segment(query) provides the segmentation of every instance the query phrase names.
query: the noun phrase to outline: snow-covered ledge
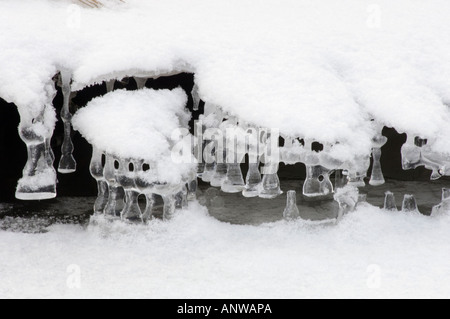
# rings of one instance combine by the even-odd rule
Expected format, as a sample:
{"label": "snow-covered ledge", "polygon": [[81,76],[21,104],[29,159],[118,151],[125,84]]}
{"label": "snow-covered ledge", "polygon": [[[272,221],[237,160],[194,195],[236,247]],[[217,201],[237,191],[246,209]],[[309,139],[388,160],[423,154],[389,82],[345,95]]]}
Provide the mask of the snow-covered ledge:
{"label": "snow-covered ledge", "polygon": [[[125,76],[152,77],[186,71],[194,73],[199,97],[208,103],[219,105],[225,112],[259,127],[278,128],[283,136],[320,142],[328,148],[336,161],[352,163],[371,154],[377,134],[372,121],[378,126],[387,126],[408,134],[408,143],[404,149],[404,169],[424,165],[433,169],[433,178],[448,174],[450,147],[450,20],[450,3],[446,1],[420,2],[378,0],[376,10],[369,10],[366,3],[356,0],[338,2],[330,0],[308,1],[284,1],[266,0],[255,3],[250,0],[163,0],[102,0],[103,6],[95,8],[81,6],[70,0],[3,0],[0,4],[0,97],[17,105],[21,118],[19,131],[28,148],[29,160],[17,190],[18,197],[24,199],[50,198],[55,196],[56,175],[52,167],[53,157],[48,145],[55,123],[55,115],[51,103],[55,90],[51,78],[63,69],[71,74],[71,90],[79,90],[91,84]],[[354,180],[360,179],[360,167],[353,166]],[[36,170],[43,171],[44,175],[36,174]]]}

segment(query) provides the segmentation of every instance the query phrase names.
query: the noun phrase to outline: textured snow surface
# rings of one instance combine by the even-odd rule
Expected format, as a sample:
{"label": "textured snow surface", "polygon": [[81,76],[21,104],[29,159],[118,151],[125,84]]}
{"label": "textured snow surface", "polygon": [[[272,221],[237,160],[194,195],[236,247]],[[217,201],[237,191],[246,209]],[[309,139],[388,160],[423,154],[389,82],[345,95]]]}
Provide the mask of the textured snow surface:
{"label": "textured snow surface", "polygon": [[[58,225],[51,226],[47,234],[28,234],[0,231],[0,249],[2,256],[0,260],[0,297],[78,297],[147,297],[151,298],[238,297],[255,298],[344,297],[450,297],[450,280],[448,251],[450,215],[433,218],[411,214],[385,212],[377,208],[366,206],[347,216],[337,225],[302,221],[267,224],[260,226],[235,226],[220,222],[208,216],[206,210],[194,204],[171,222],[154,221],[148,226],[127,225],[120,222],[110,223],[98,218],[85,230],[78,226]],[[80,289],[69,289],[66,282],[73,283],[73,264],[81,270]]]}
{"label": "textured snow surface", "polygon": [[[191,140],[189,136],[182,140],[179,134],[174,134],[180,129],[187,128],[191,115],[185,108],[187,101],[186,93],[180,88],[171,90],[158,90],[144,89],[136,91],[119,90],[94,99],[84,108],[78,111],[73,118],[73,125],[89,142],[104,152],[125,159],[142,159],[157,166],[155,172],[159,181],[179,183],[182,176],[188,176],[192,171],[196,171],[196,162],[191,153]],[[183,153],[184,158],[174,158],[178,153],[172,153],[175,144]]]}
{"label": "textured snow surface", "polygon": [[[0,5],[0,96],[18,105],[22,114],[38,112],[40,107],[50,102],[54,89],[47,85],[60,66],[74,71],[73,89],[80,89],[95,82],[127,75],[155,76],[185,71],[194,72],[202,99],[220,106],[243,119],[261,126],[280,128],[282,133],[315,139],[321,142],[341,142],[341,155],[369,153],[372,134],[368,122],[373,118],[400,131],[429,138],[434,148],[450,153],[449,103],[450,99],[450,2],[446,0],[423,1],[411,0],[347,1],[321,0],[317,1],[269,0],[260,1],[246,0],[165,0],[127,0],[124,4],[110,0],[103,9],[91,9],[74,6],[71,1],[29,0],[1,0]],[[47,122],[51,126],[54,119],[49,118]]]}

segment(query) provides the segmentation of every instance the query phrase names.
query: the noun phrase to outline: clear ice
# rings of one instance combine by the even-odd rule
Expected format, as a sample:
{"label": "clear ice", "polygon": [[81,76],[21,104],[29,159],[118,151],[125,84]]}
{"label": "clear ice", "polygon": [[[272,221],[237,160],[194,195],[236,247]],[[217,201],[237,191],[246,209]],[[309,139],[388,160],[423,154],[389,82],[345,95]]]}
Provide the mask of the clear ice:
{"label": "clear ice", "polygon": [[300,217],[299,211],[296,202],[296,192],[293,190],[291,190],[287,192],[287,202],[286,207],[283,212],[283,218],[286,220],[291,220],[296,219]]}
{"label": "clear ice", "polygon": [[382,207],[386,210],[391,211],[398,211],[398,209],[396,203],[395,197],[393,193],[389,191],[387,191],[386,193],[385,191],[384,207]]}
{"label": "clear ice", "polygon": [[61,112],[61,118],[63,122],[64,126],[64,138],[61,150],[62,154],[59,164],[58,168],[58,172],[65,174],[72,173],[76,171],[76,162],[72,154],[74,147],[71,138],[71,132],[72,128],[71,126],[72,114],[70,113],[71,91],[71,81],[72,75],[70,71],[64,69],[60,72],[61,76],[62,87],[62,91],[64,98],[63,106]]}

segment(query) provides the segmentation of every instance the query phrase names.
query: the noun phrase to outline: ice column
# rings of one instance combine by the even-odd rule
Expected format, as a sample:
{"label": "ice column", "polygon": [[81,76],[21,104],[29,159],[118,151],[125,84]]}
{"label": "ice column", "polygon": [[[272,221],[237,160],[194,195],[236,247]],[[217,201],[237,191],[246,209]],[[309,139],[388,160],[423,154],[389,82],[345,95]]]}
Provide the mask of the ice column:
{"label": "ice column", "polygon": [[267,199],[272,199],[282,194],[281,188],[280,187],[280,183],[277,172],[278,170],[278,164],[272,164],[270,163],[263,169],[267,170],[262,179],[261,186],[259,194],[259,197]]}
{"label": "ice column", "polygon": [[106,161],[104,169],[104,175],[106,180],[108,184],[109,195],[107,204],[104,211],[105,215],[109,216],[120,217],[121,213],[124,208],[124,190],[119,184],[116,178],[117,175],[115,165],[115,159],[112,155],[106,154]]}
{"label": "ice column", "polygon": [[370,185],[375,186],[381,185],[385,183],[385,180],[383,175],[380,161],[381,155],[381,147],[387,142],[387,138],[385,137],[380,134],[373,138],[372,143],[373,143],[372,154],[373,161],[372,170],[371,176],[369,182]]}
{"label": "ice column", "polygon": [[216,150],[216,165],[214,174],[212,177],[210,182],[211,186],[217,187],[221,187],[221,186],[225,179],[227,175],[227,164],[225,163],[226,155],[226,151],[222,149],[222,159],[219,155],[220,148]]}
{"label": "ice column", "polygon": [[90,172],[93,178],[97,181],[98,195],[94,205],[94,214],[102,214],[105,208],[108,201],[109,194],[108,189],[108,185],[104,176],[104,168],[102,163],[102,159],[103,153],[97,148],[94,145],[90,165]]}
{"label": "ice column", "polygon": [[329,178],[329,170],[326,168],[319,165],[314,166],[308,165],[306,167],[306,178],[303,187],[303,194],[308,197],[312,197],[325,196],[333,193],[333,187],[331,182]]}
{"label": "ice column", "polygon": [[23,171],[23,177],[19,180],[15,194],[16,198],[23,200],[42,200],[56,197],[56,173],[53,167],[54,156],[50,147],[50,140],[52,132],[48,123],[53,116],[49,114],[53,110],[46,104],[40,111],[36,117],[24,111],[24,109],[19,109],[21,120],[19,127],[19,134],[21,138],[25,143],[27,148],[27,161]]}
{"label": "ice column", "polygon": [[188,201],[191,201],[196,199],[197,197],[198,181],[196,177],[195,179],[189,182],[187,186],[188,193],[187,196]]}
{"label": "ice column", "polygon": [[135,168],[140,164],[136,161],[121,159],[119,161],[119,167],[116,171],[116,175],[118,183],[123,187],[125,194],[125,204],[124,208],[120,213],[122,219],[126,219],[132,221],[142,221],[142,214],[138,202],[139,193],[136,188],[135,183]]}
{"label": "ice column", "polygon": [[72,173],[76,171],[76,162],[72,154],[74,147],[71,138],[71,122],[72,116],[69,109],[71,97],[71,75],[70,71],[64,69],[60,72],[61,74],[62,86],[62,91],[64,99],[63,107],[61,111],[61,118],[64,124],[64,138],[61,150],[62,154],[59,164],[58,169],[59,172],[65,174]]}
{"label": "ice column", "polygon": [[291,190],[287,192],[287,202],[286,207],[283,213],[283,216],[285,220],[292,220],[300,217],[299,211],[296,202],[296,192],[293,190]]}
{"label": "ice column", "polygon": [[242,193],[244,197],[254,197],[258,196],[259,189],[262,179],[261,180],[261,175],[259,171],[259,163],[249,163],[249,169],[247,173],[246,180],[245,188]]}
{"label": "ice column", "polygon": [[450,212],[450,189],[448,188],[443,188],[442,191],[442,200],[440,204],[433,206],[431,214],[431,216],[437,216],[442,214],[446,212]]}
{"label": "ice column", "polygon": [[174,195],[165,195],[163,196],[162,197],[164,202],[163,217],[164,220],[169,220],[173,218],[175,214],[176,204],[176,199]]}
{"label": "ice column", "polygon": [[179,192],[175,195],[175,205],[176,209],[183,209],[188,207],[188,198],[187,200],[188,192],[187,188],[184,184],[183,186]]}
{"label": "ice column", "polygon": [[396,205],[396,202],[395,197],[393,193],[389,191],[387,191],[386,193],[385,191],[384,209],[390,211],[398,211],[398,209]]}

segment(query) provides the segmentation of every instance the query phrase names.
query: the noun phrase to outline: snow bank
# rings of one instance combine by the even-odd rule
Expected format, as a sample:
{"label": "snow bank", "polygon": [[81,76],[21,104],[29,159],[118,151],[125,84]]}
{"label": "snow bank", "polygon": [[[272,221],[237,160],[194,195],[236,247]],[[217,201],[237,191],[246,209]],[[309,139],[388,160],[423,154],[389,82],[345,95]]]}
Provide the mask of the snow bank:
{"label": "snow bank", "polygon": [[399,131],[427,137],[437,150],[450,153],[449,103],[450,97],[450,3],[445,0],[428,2],[411,0],[369,2],[357,0],[342,1],[326,0],[314,1],[266,0],[256,3],[252,0],[166,0],[128,0],[122,4],[109,0],[103,9],[90,9],[75,6],[69,1],[31,0],[3,0],[0,4],[0,96],[24,109],[38,109],[50,101],[52,90],[45,90],[45,86],[60,66],[74,71],[73,89],[77,90],[96,82],[126,75],[157,76],[185,71],[194,72],[201,98],[259,126],[279,128],[283,134],[311,138],[323,142],[340,142],[340,156],[370,153],[373,130],[367,125],[372,118]]}
{"label": "snow bank", "polygon": [[[235,226],[219,222],[208,216],[204,208],[192,203],[189,209],[170,222],[152,221],[149,226],[129,225],[119,222],[111,223],[98,220],[86,230],[76,226],[52,226],[46,234],[31,234],[0,232],[0,249],[2,256],[0,263],[0,297],[47,297],[80,298],[90,297],[207,298],[264,298],[335,297],[339,298],[358,297],[374,298],[389,297],[450,298],[450,283],[448,250],[450,215],[432,218],[420,215],[387,212],[373,207],[363,207],[344,217],[338,225],[321,225],[300,220],[296,222],[280,222],[258,226]],[[72,288],[77,267],[80,272],[80,289]]]}

